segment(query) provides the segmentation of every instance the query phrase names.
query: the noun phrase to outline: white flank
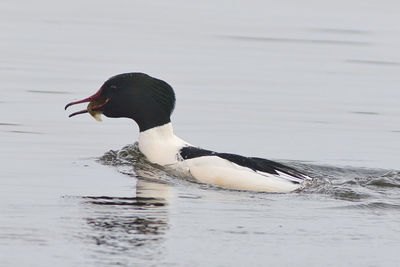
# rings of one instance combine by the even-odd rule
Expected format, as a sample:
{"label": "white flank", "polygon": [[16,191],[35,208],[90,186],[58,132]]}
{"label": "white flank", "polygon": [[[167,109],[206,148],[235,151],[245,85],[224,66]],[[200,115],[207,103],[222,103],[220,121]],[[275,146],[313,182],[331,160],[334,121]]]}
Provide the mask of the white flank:
{"label": "white flank", "polygon": [[169,123],[164,125],[147,130],[139,133],[139,149],[147,158],[150,162],[169,167],[174,169],[179,172],[185,173],[189,172],[193,178],[202,183],[212,184],[226,188],[232,189],[271,192],[290,192],[297,189],[301,186],[290,181],[299,181],[300,179],[281,173],[275,175],[263,172],[256,172],[248,168],[239,165],[217,156],[206,156],[183,160],[179,158],[179,152],[181,148],[190,144],[175,136],[173,132],[172,124]]}
{"label": "white flank", "polygon": [[285,179],[280,178],[279,176],[265,173],[261,174],[250,169],[236,164],[216,156],[205,156],[186,160],[180,164],[185,170],[185,167],[189,169],[192,176],[198,181],[203,183],[214,184],[225,188],[243,190],[270,192],[290,192],[299,188],[300,184],[295,184]]}

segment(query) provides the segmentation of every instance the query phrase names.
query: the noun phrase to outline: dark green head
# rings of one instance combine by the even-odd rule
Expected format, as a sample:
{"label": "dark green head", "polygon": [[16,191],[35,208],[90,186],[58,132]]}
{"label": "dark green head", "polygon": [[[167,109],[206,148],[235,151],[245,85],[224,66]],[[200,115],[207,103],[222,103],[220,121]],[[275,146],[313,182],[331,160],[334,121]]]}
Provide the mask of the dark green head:
{"label": "dark green head", "polygon": [[175,95],[171,86],[165,82],[143,73],[126,73],[113,76],[104,83],[96,94],[88,98],[68,104],[65,108],[75,104],[86,102],[90,102],[87,109],[71,114],[70,117],[80,114],[88,112],[96,118],[101,113],[108,117],[115,118],[124,117],[134,119],[139,127],[140,131],[144,131],[170,122],[170,117],[175,105]]}

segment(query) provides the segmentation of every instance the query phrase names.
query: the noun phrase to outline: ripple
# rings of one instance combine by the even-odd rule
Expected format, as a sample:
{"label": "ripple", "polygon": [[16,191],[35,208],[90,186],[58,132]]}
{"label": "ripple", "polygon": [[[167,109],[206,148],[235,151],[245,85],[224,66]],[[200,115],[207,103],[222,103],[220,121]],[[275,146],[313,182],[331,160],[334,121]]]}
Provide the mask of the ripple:
{"label": "ripple", "polygon": [[21,126],[21,124],[13,123],[8,123],[0,122],[0,126]]}
{"label": "ripple", "polygon": [[45,134],[41,132],[28,131],[14,130],[10,130],[12,131],[8,131],[6,132],[21,134]]}
{"label": "ripple", "polygon": [[373,202],[369,203],[366,203],[349,205],[340,207],[337,208],[344,209],[357,209],[376,210],[400,210],[400,204],[394,204],[382,202]]}
{"label": "ripple", "polygon": [[300,170],[309,174],[314,180],[299,191],[303,194],[321,194],[329,196],[335,199],[358,202],[379,198],[384,194],[388,199],[397,197],[397,188],[400,188],[400,171],[379,169],[344,167],[318,165],[307,163],[303,163],[286,161],[286,163],[294,166]]}
{"label": "ripple", "polygon": [[37,90],[27,90],[27,92],[32,93],[48,94],[71,94],[71,92],[63,91],[53,91]]}
{"label": "ripple", "polygon": [[349,34],[353,35],[354,34],[358,35],[362,34],[363,35],[370,34],[371,32],[363,30],[353,29],[349,29],[331,28],[314,28],[311,30],[319,32],[330,33]]}
{"label": "ripple", "polygon": [[348,113],[354,114],[369,115],[380,115],[380,113],[367,111],[352,111]]}
{"label": "ripple", "polygon": [[312,44],[333,45],[337,45],[358,46],[365,46],[373,44],[369,42],[355,41],[340,40],[320,39],[306,39],[284,38],[269,37],[249,36],[240,36],[227,35],[221,37],[237,40],[243,41],[264,42],[286,43],[303,44]]}
{"label": "ripple", "polygon": [[387,188],[400,188],[400,176],[391,177],[387,177],[384,176],[376,178],[374,177],[369,180],[365,182],[365,185],[370,186],[380,187]]}
{"label": "ripple", "polygon": [[141,162],[146,164],[150,164],[152,165],[139,150],[138,144],[136,141],[136,143],[125,146],[122,149],[118,150],[111,150],[107,152],[102,156],[97,160],[101,163],[101,164],[115,166],[130,165]]}
{"label": "ripple", "polygon": [[400,66],[400,62],[387,61],[371,60],[362,60],[350,59],[345,61],[349,63],[359,64],[376,65],[396,66]]}

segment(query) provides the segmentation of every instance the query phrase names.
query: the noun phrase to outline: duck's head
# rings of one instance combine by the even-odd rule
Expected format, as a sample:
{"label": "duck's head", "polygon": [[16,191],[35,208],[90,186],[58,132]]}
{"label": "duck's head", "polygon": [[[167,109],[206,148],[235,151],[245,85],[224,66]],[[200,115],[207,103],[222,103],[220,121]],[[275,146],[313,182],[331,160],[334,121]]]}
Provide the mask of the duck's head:
{"label": "duck's head", "polygon": [[141,132],[154,127],[163,125],[170,122],[170,117],[175,105],[175,95],[171,86],[165,82],[143,73],[126,73],[117,75],[108,79],[94,95],[79,101],[72,102],[66,105],[65,109],[72,105],[89,102],[87,109],[72,113],[69,117],[85,113],[90,113],[96,120],[100,120],[101,114],[113,118],[117,118],[124,117],[133,119],[138,125]]}

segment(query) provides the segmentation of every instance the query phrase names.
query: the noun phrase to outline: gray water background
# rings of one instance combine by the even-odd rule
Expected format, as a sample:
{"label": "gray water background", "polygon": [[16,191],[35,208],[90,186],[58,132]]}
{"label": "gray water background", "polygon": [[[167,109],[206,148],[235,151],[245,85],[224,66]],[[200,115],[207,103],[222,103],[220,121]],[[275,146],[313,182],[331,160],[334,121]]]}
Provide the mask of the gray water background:
{"label": "gray water background", "polygon": [[[157,2],[125,1],[4,1],[0,1],[0,93],[0,266],[253,266],[398,266],[400,241],[399,157],[400,153],[400,74],[400,4],[396,1],[245,1]],[[167,81],[174,87],[177,97],[177,107],[172,118],[176,134],[191,143],[213,150],[273,159],[292,164],[316,177],[316,182],[303,190],[289,194],[265,194],[225,190],[177,180],[146,164],[133,144],[137,140],[138,126],[126,119],[106,119],[101,124],[84,115],[69,120],[63,108],[66,103],[92,95],[109,76],[129,71],[142,71]],[[163,183],[139,179],[132,166],[158,177]]]}

